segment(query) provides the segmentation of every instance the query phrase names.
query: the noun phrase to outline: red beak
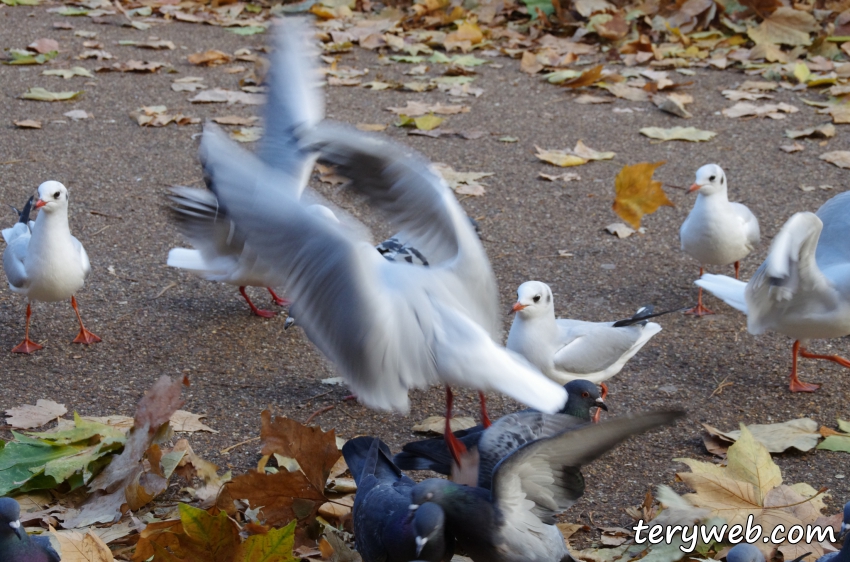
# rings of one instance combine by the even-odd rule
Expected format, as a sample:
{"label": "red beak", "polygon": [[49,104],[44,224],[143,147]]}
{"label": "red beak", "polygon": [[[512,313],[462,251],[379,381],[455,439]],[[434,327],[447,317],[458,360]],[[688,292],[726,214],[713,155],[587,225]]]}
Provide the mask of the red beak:
{"label": "red beak", "polygon": [[691,193],[695,191],[698,191],[701,187],[701,186],[695,183],[690,186],[690,187],[687,191],[687,193]]}
{"label": "red beak", "polygon": [[37,209],[42,207],[47,204],[47,202],[43,200],[39,199],[35,204],[34,207]]}
{"label": "red beak", "polygon": [[516,302],[512,307],[511,311],[513,312],[517,312],[527,307],[527,305],[524,305],[519,302]]}

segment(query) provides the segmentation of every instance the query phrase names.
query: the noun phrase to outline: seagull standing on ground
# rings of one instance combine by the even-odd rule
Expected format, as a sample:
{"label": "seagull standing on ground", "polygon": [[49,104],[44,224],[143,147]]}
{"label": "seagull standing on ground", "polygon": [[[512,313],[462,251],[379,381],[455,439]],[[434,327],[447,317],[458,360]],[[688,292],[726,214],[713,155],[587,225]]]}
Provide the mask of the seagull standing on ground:
{"label": "seagull standing on ground", "polygon": [[84,327],[78,308],[75,295],[83,286],[91,268],[86,251],[78,239],[71,235],[68,220],[69,193],[64,185],[56,181],[46,181],[37,188],[39,197],[34,207],[41,210],[34,223],[29,222],[30,202],[24,208],[16,225],[1,232],[7,244],[3,257],[3,264],[10,289],[27,297],[25,340],[11,350],[12,352],[29,354],[44,347],[30,340],[29,333],[32,301],[53,302],[69,298],[80,325],[80,331],[73,343],[92,344],[102,340]]}
{"label": "seagull standing on ground", "polygon": [[[300,198],[307,184],[317,155],[299,148],[293,133],[296,128],[313,126],[324,118],[324,93],[318,88],[321,78],[315,65],[311,29],[293,22],[285,22],[286,32],[276,34],[277,43],[267,78],[269,86],[268,98],[263,112],[265,132],[258,145],[258,154],[264,164],[273,169],[279,186],[293,199]],[[167,262],[169,266],[185,269],[205,279],[235,285],[255,315],[266,318],[275,317],[276,312],[260,309],[251,301],[245,290],[246,286],[266,287],[275,303],[282,306],[290,303],[276,294],[272,287],[274,281],[254,250],[245,243],[244,236],[219,205],[214,191],[182,187],[172,189],[173,208],[181,233],[196,249],[174,248],[169,253]],[[330,219],[337,220],[332,211],[321,205],[314,205],[313,211]]]}
{"label": "seagull standing on ground", "polygon": [[[734,263],[736,280],[739,276],[739,261],[748,255],[760,241],[760,231],[758,221],[752,212],[746,206],[728,200],[726,176],[721,167],[715,164],[708,164],[697,170],[695,183],[689,188],[688,193],[696,191],[698,195],[693,208],[680,228],[681,249],[700,263],[700,278],[706,265],[726,266]],[[700,316],[714,314],[702,305],[702,287],[699,288],[698,305],[685,313]]]}
{"label": "seagull standing on ground", "polygon": [[758,335],[773,330],[795,339],[792,350],[792,369],[789,388],[792,392],[813,392],[821,385],[801,382],[796,371],[798,354],[806,358],[827,359],[850,369],[850,361],[837,355],[818,355],[806,351],[810,339],[850,336],[850,245],[846,242],[850,228],[850,193],[842,193],[827,201],[816,213],[806,212],[797,213],[788,220],[773,240],[769,254],[750,281],[746,283],[724,276],[707,274],[695,283],[747,315],[748,332]]}
{"label": "seagull standing on ground", "polygon": [[48,538],[41,536],[29,536],[21,525],[20,516],[20,506],[14,498],[2,497],[0,501],[0,560],[7,562],[60,562],[60,556],[52,547]]}

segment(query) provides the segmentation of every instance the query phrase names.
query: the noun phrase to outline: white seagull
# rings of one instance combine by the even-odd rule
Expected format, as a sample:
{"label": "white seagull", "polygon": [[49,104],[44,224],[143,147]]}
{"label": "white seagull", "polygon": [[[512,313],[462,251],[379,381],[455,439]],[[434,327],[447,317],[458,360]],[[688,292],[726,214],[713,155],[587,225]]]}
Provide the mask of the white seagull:
{"label": "white seagull", "polygon": [[92,344],[102,340],[84,327],[74,295],[82,288],[91,268],[87,254],[79,240],[70,234],[68,219],[68,189],[58,181],[46,181],[38,187],[38,199],[34,207],[41,210],[34,222],[29,221],[32,198],[28,201],[15,225],[2,231],[2,235],[7,245],[3,255],[3,264],[10,289],[27,297],[25,340],[11,350],[15,353],[31,353],[44,347],[30,340],[29,333],[32,301],[54,302],[69,298],[80,325],[80,331],[73,343]]}
{"label": "white seagull", "polygon": [[[723,266],[735,263],[735,279],[739,277],[739,262],[752,251],[760,239],[760,231],[758,221],[752,212],[743,204],[728,201],[726,176],[721,167],[715,164],[708,164],[700,168],[696,173],[696,182],[689,188],[688,193],[696,191],[698,195],[692,210],[682,225],[680,231],[681,247],[684,252],[699,261],[701,278],[706,265],[714,265]],[[699,289],[698,305],[685,313],[700,316],[713,313],[702,305],[702,288]]]}
{"label": "white seagull", "polygon": [[[293,198],[298,199],[306,187],[316,156],[299,148],[292,132],[300,127],[311,127],[324,118],[323,92],[317,87],[321,80],[312,55],[314,42],[309,27],[293,20],[279,24],[286,30],[277,34],[277,44],[268,76],[269,91],[264,113],[265,134],[259,142],[258,153],[264,164],[274,169],[275,180]],[[282,306],[290,303],[272,290],[273,281],[253,250],[244,244],[244,238],[218,204],[215,193],[205,190],[182,187],[172,190],[175,214],[181,234],[191,242],[195,249],[175,248],[168,253],[167,265],[187,270],[205,279],[237,286],[254,314],[267,318],[275,316],[276,312],[260,309],[253,304],[245,290],[246,286],[266,287],[275,303]],[[317,204],[312,211],[336,220],[331,210]]]}
{"label": "white seagull", "polygon": [[599,384],[619,373],[628,360],[636,354],[662,328],[659,324],[638,319],[652,312],[646,308],[641,309],[635,314],[636,323],[618,328],[614,322],[592,322],[568,319],[556,319],[552,291],[547,284],[537,281],[529,281],[520,285],[517,291],[517,301],[512,308],[516,315],[511,326],[506,347],[522,355],[548,377],[561,384],[578,379],[583,379]]}
{"label": "white seagull", "polygon": [[788,220],[774,239],[768,257],[748,283],[718,275],[706,275],[695,283],[747,315],[748,331],[753,334],[775,331],[795,339],[792,351],[792,370],[789,388],[793,392],[813,392],[821,385],[801,382],[797,374],[797,353],[807,358],[826,359],[850,368],[850,361],[837,355],[815,355],[806,350],[810,339],[850,336],[850,245],[846,242],[850,228],[850,193],[842,193],[827,201],[816,213],[806,212],[796,213]]}

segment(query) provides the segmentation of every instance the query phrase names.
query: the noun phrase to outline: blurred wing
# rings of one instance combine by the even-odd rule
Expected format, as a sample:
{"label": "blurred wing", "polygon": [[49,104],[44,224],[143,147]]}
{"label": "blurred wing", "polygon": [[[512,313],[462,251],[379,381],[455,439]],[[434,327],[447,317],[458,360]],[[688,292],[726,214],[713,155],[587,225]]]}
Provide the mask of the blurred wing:
{"label": "blurred wing", "polygon": [[748,245],[751,251],[760,240],[760,228],[757,220],[755,216],[748,207],[740,203],[732,202],[730,204],[733,211],[739,218],[744,226],[744,230]]}
{"label": "blurred wing", "polygon": [[18,223],[13,227],[2,231],[7,242],[7,246],[3,254],[3,266],[10,287],[14,290],[22,290],[26,288],[28,284],[28,278],[26,273],[25,262],[29,242],[31,235],[27,225],[23,223]]}
{"label": "blurred wing", "polygon": [[838,195],[827,201],[816,213],[817,217],[821,219],[823,226],[817,246],[816,253],[816,260],[819,267],[824,270],[834,265],[845,265],[850,263],[850,244],[848,244],[847,237],[850,232],[850,195],[846,192]]}
{"label": "blurred wing", "polygon": [[605,454],[630,436],[670,423],[684,416],[684,412],[674,411],[666,411],[626,416],[609,421],[563,432],[555,436],[536,440],[521,447],[498,464],[493,476],[493,497],[505,519],[505,523],[519,531],[539,527],[540,522],[551,525],[556,522],[555,517],[570,507],[584,493],[584,481],[579,469],[583,466]]}
{"label": "blurred wing", "polygon": [[292,198],[299,198],[307,183],[317,155],[299,148],[296,133],[298,129],[313,127],[324,118],[324,92],[318,87],[322,79],[315,64],[319,53],[315,45],[315,31],[304,18],[291,17],[282,19],[276,24],[275,37],[276,44],[266,81],[269,87],[267,102],[264,109],[264,135],[258,145],[258,155],[265,163],[290,177],[285,186]]}

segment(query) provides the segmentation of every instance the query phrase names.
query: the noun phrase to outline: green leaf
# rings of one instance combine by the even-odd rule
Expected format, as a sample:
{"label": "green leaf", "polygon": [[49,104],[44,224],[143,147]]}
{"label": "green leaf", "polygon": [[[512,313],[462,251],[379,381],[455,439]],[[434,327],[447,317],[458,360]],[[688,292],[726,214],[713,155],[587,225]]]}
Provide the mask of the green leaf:
{"label": "green leaf", "polygon": [[181,546],[195,554],[195,559],[224,560],[234,560],[239,541],[238,532],[234,524],[223,511],[214,516],[204,510],[196,508],[184,503],[179,503],[180,517],[184,533],[191,541],[181,541]]}
{"label": "green leaf", "polygon": [[75,412],[74,417],[75,427],[70,429],[52,432],[29,432],[28,436],[39,439],[51,444],[60,445],[70,444],[81,441],[88,440],[96,436],[100,436],[100,440],[111,438],[117,438],[123,441],[125,437],[124,432],[115,427],[104,424],[94,421],[86,420],[81,417]]}
{"label": "green leaf", "polygon": [[823,440],[816,448],[819,449],[850,453],[850,435],[846,436],[840,435],[830,435]]}
{"label": "green leaf", "polygon": [[88,77],[93,77],[93,75],[86,69],[82,67],[76,66],[69,69],[50,69],[42,71],[42,75],[49,76],[59,76],[65,79],[69,79],[75,76]]}
{"label": "green leaf", "polygon": [[60,15],[65,16],[73,17],[78,16],[84,16],[88,14],[90,10],[83,8],[77,8],[66,6],[56,12]]}
{"label": "green leaf", "polygon": [[39,101],[65,101],[73,99],[77,97],[83,93],[83,91],[52,92],[40,87],[30,88],[26,93],[22,94],[21,98]]}
{"label": "green leaf", "polygon": [[417,56],[392,55],[391,55],[389,58],[396,62],[415,64],[423,62],[425,57]]}
{"label": "green leaf", "polygon": [[452,59],[441,52],[435,51],[432,55],[428,60],[433,63],[438,64],[450,64],[452,61]]}
{"label": "green leaf", "polygon": [[523,2],[526,6],[529,14],[533,20],[538,19],[538,13],[537,8],[539,8],[546,16],[554,14],[554,7],[551,0],[523,0]]}
{"label": "green leaf", "polygon": [[266,535],[254,535],[248,538],[241,546],[241,562],[295,562],[299,559],[291,554],[294,547],[294,532],[297,521],[292,521],[286,527],[270,530]]}
{"label": "green leaf", "polygon": [[249,4],[245,5],[245,7],[246,12],[255,13],[259,13],[264,9],[260,6],[255,4]]}
{"label": "green leaf", "polygon": [[9,52],[13,58],[9,61],[5,61],[4,64],[13,65],[28,65],[43,64],[53,59],[58,55],[58,51],[49,51],[48,53],[40,54],[35,54],[14,50]]}
{"label": "green leaf", "polygon": [[556,84],[560,84],[568,80],[576,78],[582,74],[582,71],[568,69],[549,73],[544,75],[544,77],[549,83]]}
{"label": "green leaf", "polygon": [[839,429],[844,432],[846,433],[850,433],[850,421],[846,421],[839,419],[837,421]]}
{"label": "green leaf", "polygon": [[452,58],[451,63],[455,65],[468,67],[473,66],[479,66],[491,62],[485,59],[478,58],[471,54],[469,55],[460,55]]}
{"label": "green leaf", "polygon": [[261,26],[246,26],[244,27],[238,27],[226,28],[226,30],[234,34],[244,36],[253,35],[263,33],[266,31],[266,28]]}

